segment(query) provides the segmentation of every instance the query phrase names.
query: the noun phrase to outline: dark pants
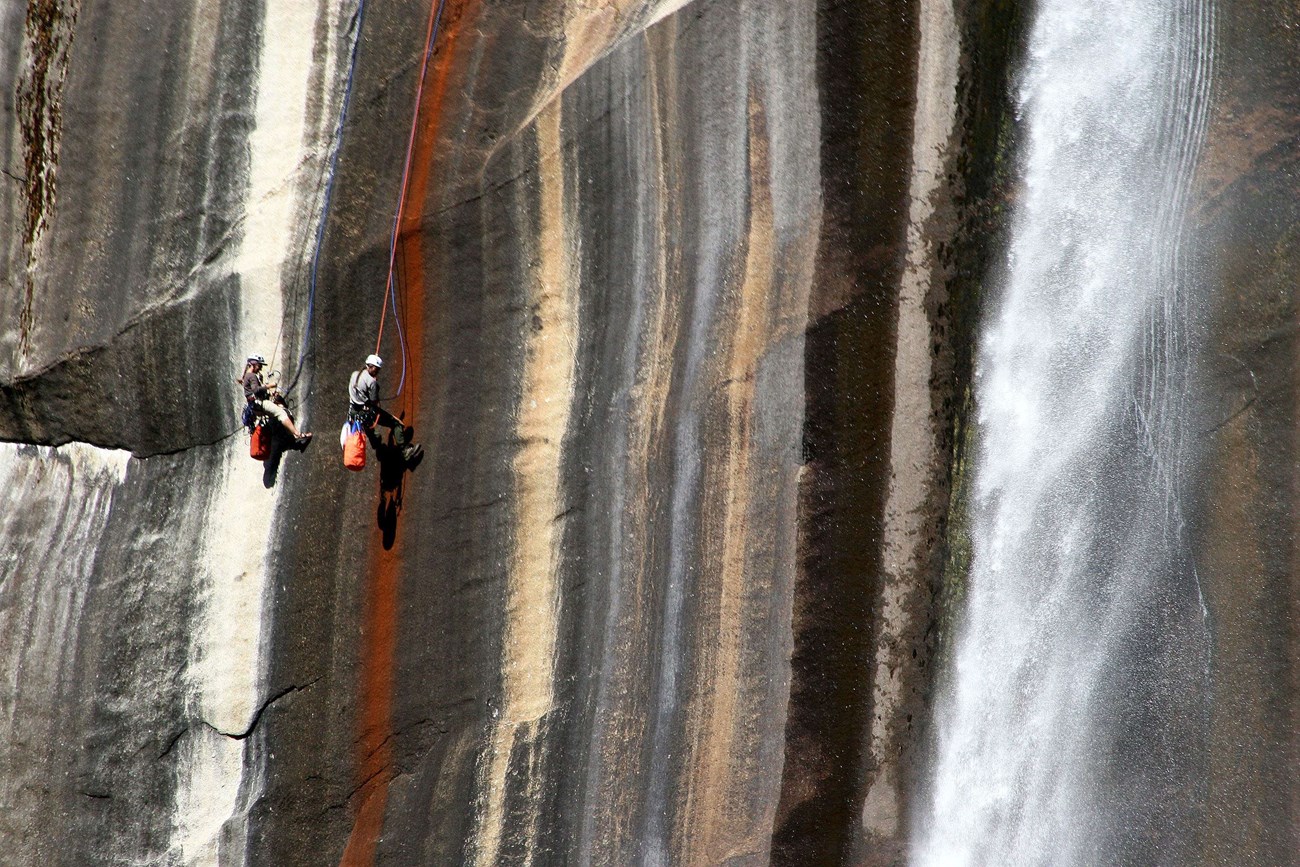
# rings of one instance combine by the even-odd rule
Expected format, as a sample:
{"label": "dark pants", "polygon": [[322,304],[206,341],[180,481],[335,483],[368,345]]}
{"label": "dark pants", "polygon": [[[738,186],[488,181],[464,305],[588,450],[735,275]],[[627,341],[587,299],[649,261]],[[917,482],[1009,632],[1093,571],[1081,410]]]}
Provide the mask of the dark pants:
{"label": "dark pants", "polygon": [[382,443],[375,427],[380,426],[389,428],[392,432],[393,441],[394,445],[400,448],[407,444],[407,429],[400,420],[382,408],[372,407],[352,407],[352,416],[360,421],[373,447],[378,449]]}

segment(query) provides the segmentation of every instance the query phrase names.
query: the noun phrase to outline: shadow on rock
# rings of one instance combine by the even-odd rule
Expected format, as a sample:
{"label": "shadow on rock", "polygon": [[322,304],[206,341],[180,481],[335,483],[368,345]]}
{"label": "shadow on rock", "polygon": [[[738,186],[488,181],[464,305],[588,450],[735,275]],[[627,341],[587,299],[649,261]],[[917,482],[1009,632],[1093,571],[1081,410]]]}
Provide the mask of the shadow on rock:
{"label": "shadow on rock", "polygon": [[278,474],[282,458],[285,450],[277,443],[273,448],[271,454],[264,463],[263,480],[264,487],[268,489],[274,487],[278,479]]}
{"label": "shadow on rock", "polygon": [[294,438],[285,431],[278,431],[273,435],[270,453],[264,462],[263,481],[264,487],[268,489],[274,487],[277,482],[282,460],[285,453],[291,451],[304,451],[305,449],[296,446]]}
{"label": "shadow on rock", "polygon": [[403,448],[394,444],[391,432],[386,441],[373,442],[375,455],[380,467],[380,496],[377,511],[377,524],[381,531],[382,543],[385,550],[390,550],[395,542],[398,519],[402,509],[404,483],[407,472],[418,466],[423,456],[422,450],[409,460],[404,457]]}

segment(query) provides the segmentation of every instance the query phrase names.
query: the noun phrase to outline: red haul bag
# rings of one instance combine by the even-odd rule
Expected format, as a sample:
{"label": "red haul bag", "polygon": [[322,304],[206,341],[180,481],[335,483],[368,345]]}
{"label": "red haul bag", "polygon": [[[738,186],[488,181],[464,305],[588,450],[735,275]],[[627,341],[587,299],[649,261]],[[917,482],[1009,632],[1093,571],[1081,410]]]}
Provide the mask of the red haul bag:
{"label": "red haul bag", "polygon": [[343,463],[346,468],[353,471],[362,471],[366,465],[365,442],[365,435],[359,423],[351,422],[345,424],[341,433],[341,441],[343,453]]}

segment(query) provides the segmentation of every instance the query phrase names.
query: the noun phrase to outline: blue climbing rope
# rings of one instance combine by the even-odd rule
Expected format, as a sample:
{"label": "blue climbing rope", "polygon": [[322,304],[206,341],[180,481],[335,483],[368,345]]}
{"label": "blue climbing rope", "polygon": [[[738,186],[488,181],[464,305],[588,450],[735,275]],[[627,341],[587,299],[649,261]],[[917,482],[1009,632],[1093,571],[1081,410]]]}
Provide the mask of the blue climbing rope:
{"label": "blue climbing rope", "polygon": [[334,133],[332,151],[326,177],[326,186],[321,216],[316,233],[315,246],[310,270],[307,314],[300,354],[293,378],[285,392],[286,396],[292,393],[302,373],[309,346],[314,314],[314,301],[316,293],[319,263],[332,200],[332,196],[343,131],[346,123],[354,81],[358,51],[364,20],[366,0],[359,0],[354,22],[354,36],[351,47],[349,67],[339,118]]}

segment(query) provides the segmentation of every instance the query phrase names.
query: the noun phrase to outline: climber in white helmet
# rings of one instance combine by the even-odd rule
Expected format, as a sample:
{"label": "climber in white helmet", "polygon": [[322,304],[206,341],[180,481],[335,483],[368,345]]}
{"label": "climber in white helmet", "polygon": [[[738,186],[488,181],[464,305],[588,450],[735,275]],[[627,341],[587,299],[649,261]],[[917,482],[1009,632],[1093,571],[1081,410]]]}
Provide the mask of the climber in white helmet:
{"label": "climber in white helmet", "polygon": [[274,387],[268,387],[264,382],[261,371],[265,363],[264,357],[259,354],[250,354],[247,358],[243,376],[240,381],[243,387],[246,402],[254,411],[275,418],[294,437],[294,446],[299,449],[304,449],[310,442],[312,434],[300,432],[283,404],[282,400],[278,400]]}
{"label": "climber in white helmet", "polygon": [[411,462],[422,452],[422,447],[411,442],[414,427],[404,425],[402,421],[379,406],[379,391],[378,380],[383,364],[382,358],[372,353],[365,360],[363,368],[352,373],[349,383],[349,421],[359,421],[377,452],[382,444],[374,430],[376,424],[389,428],[392,432],[393,444],[400,449],[404,461]]}

